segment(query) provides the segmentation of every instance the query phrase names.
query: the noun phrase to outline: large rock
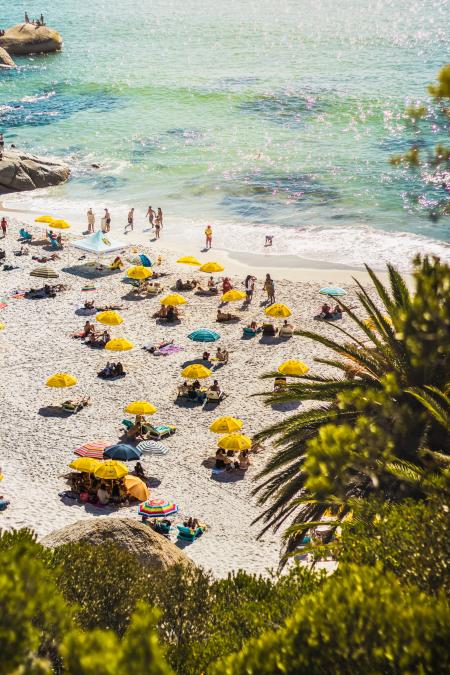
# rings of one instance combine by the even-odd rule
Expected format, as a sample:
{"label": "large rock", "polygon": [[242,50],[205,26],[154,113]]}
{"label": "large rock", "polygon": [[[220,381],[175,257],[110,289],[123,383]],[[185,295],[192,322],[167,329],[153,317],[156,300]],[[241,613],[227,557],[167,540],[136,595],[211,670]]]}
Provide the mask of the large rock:
{"label": "large rock", "polygon": [[22,55],[47,52],[53,52],[61,50],[63,43],[61,35],[56,31],[45,26],[37,27],[32,24],[26,24],[24,23],[8,28],[5,32],[4,36],[0,37],[0,47],[4,48],[9,54]]}
{"label": "large rock", "polygon": [[114,543],[132,553],[144,564],[153,568],[164,569],[176,564],[194,565],[172,542],[157,533],[148,525],[142,523],[136,519],[121,517],[112,517],[104,516],[80,521],[72,525],[67,526],[48,535],[40,541],[44,546],[52,548],[66,544],[84,542],[96,545],[101,545],[107,542]]}
{"label": "large rock", "polygon": [[9,67],[13,68],[16,65],[6,50],[1,47],[0,48],[0,67]]}
{"label": "large rock", "polygon": [[23,153],[13,150],[5,150],[0,161],[0,194],[30,190],[48,187],[56,185],[67,180],[70,174],[70,169],[64,164],[58,161],[46,159]]}

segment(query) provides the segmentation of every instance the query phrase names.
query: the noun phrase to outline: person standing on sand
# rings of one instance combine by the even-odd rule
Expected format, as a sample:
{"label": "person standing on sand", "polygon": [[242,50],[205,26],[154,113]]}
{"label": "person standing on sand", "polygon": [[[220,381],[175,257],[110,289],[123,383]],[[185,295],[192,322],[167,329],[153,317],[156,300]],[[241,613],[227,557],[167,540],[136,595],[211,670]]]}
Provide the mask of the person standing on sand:
{"label": "person standing on sand", "polygon": [[95,220],[95,216],[93,212],[92,207],[90,207],[87,212],[88,232],[89,233],[93,233],[94,231]]}
{"label": "person standing on sand", "polygon": [[254,291],[255,283],[255,277],[251,275],[247,275],[247,276],[244,282],[246,297],[246,301],[249,305],[252,300]]}
{"label": "person standing on sand", "polygon": [[150,204],[146,213],[146,218],[147,216],[149,220],[149,224],[153,227],[153,221],[156,214],[155,213]]}
{"label": "person standing on sand", "polygon": [[266,274],[266,278],[265,280],[264,287],[263,287],[267,294],[268,298],[269,305],[274,304],[275,302],[275,290],[274,281],[271,279],[270,274]]}
{"label": "person standing on sand", "polygon": [[6,218],[3,216],[1,220],[0,225],[3,234],[3,238],[6,238],[7,228],[8,223],[7,222]]}
{"label": "person standing on sand", "polygon": [[110,232],[111,218],[111,216],[109,211],[106,207],[105,210],[104,217],[105,223],[105,227],[104,232],[106,233]]}
{"label": "person standing on sand", "polygon": [[159,206],[157,210],[156,220],[159,221],[161,227],[162,229],[163,223],[163,213],[161,208]]}
{"label": "person standing on sand", "polygon": [[130,228],[132,232],[133,231],[134,217],[134,208],[133,206],[128,213],[127,219],[127,223],[125,227],[124,233],[127,233],[128,228]]}
{"label": "person standing on sand", "polygon": [[160,237],[161,224],[159,218],[157,217],[155,221],[155,226],[154,224],[155,230],[155,238],[157,239],[161,238]]}
{"label": "person standing on sand", "polygon": [[211,225],[208,224],[205,230],[205,235],[206,239],[205,243],[205,247],[207,250],[211,249],[212,245],[212,239],[213,231]]}

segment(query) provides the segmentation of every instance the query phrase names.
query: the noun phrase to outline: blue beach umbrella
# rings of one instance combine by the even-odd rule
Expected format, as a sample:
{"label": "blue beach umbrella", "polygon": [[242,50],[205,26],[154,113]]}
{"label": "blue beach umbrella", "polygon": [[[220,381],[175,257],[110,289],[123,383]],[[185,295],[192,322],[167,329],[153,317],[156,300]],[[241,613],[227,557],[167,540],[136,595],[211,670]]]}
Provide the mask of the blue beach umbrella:
{"label": "blue beach umbrella", "polygon": [[334,297],[344,296],[348,293],[343,289],[338,287],[325,287],[319,290],[320,294],[321,294]]}
{"label": "blue beach umbrella", "polygon": [[202,329],[198,329],[194,331],[190,334],[188,336],[189,339],[197,342],[214,342],[220,339],[220,334],[212,330],[203,328]]}
{"label": "blue beach umbrella", "polygon": [[142,452],[136,448],[130,445],[126,444],[117,444],[105,448],[103,455],[106,458],[110,459],[126,461],[137,460],[141,457]]}

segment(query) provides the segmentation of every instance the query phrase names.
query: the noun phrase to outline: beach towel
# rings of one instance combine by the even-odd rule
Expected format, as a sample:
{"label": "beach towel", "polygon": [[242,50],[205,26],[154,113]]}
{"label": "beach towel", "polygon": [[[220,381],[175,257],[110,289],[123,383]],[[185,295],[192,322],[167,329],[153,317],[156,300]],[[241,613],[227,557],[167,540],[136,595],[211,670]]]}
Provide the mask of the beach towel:
{"label": "beach towel", "polygon": [[84,291],[94,291],[96,290],[96,286],[93,284],[87,284],[83,286],[81,290]]}
{"label": "beach towel", "polygon": [[0,302],[0,309],[3,309],[7,307],[7,304],[2,302]]}
{"label": "beach towel", "polygon": [[173,345],[168,345],[160,349],[155,351],[153,355],[161,355],[165,356],[174,354],[180,352],[184,350],[184,348],[179,346]]}

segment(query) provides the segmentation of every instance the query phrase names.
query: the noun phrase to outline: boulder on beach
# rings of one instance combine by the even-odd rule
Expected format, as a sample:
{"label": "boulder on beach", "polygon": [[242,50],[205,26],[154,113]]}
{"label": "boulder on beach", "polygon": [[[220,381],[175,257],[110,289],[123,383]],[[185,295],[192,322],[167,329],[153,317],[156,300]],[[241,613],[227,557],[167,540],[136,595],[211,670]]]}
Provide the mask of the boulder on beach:
{"label": "boulder on beach", "polygon": [[14,68],[16,65],[13,60],[8,53],[4,48],[0,47],[0,67],[3,67]]}
{"label": "boulder on beach", "polygon": [[0,47],[6,50],[9,54],[20,55],[49,52],[61,51],[63,43],[61,35],[56,31],[46,26],[37,27],[32,24],[24,24],[16,25],[6,30],[4,35],[0,37]]}
{"label": "boulder on beach", "polygon": [[43,158],[30,155],[15,150],[5,149],[0,160],[0,194],[45,188],[59,184],[67,180],[70,174],[70,169],[63,163],[56,160]]}
{"label": "boulder on beach", "polygon": [[154,569],[166,569],[175,564],[193,565],[192,561],[179,549],[171,542],[161,535],[157,534],[150,526],[142,523],[136,519],[121,517],[113,517],[103,516],[80,521],[56,531],[43,538],[40,543],[46,547],[53,548],[66,544],[83,542],[95,545],[101,545],[107,543],[114,543],[136,556],[142,563]]}

